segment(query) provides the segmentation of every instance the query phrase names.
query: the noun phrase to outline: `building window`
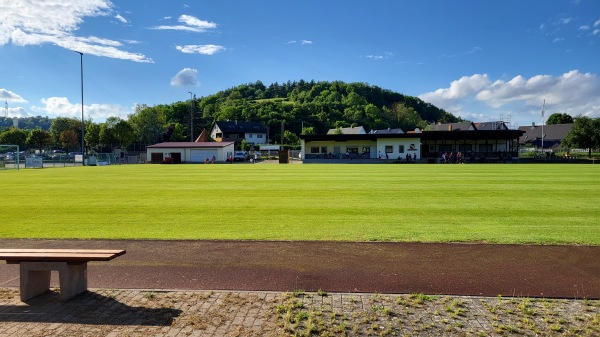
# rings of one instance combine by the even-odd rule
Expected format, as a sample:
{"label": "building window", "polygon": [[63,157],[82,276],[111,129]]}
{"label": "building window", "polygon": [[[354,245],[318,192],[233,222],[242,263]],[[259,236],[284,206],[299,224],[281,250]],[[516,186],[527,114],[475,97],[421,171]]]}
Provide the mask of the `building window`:
{"label": "building window", "polygon": [[385,153],[393,153],[393,146],[389,145],[386,145],[385,148]]}
{"label": "building window", "polygon": [[249,138],[253,138],[253,134],[251,132],[249,135]]}
{"label": "building window", "polygon": [[493,144],[480,144],[479,147],[479,151],[482,152],[492,152],[493,150]]}
{"label": "building window", "polygon": [[327,153],[327,148],[328,147],[325,146],[321,147],[321,153]]}
{"label": "building window", "polygon": [[471,152],[472,150],[472,145],[459,145],[459,151],[464,153],[467,152]]}
{"label": "building window", "polygon": [[348,153],[357,155],[358,153],[358,147],[347,147],[347,151]]}
{"label": "building window", "polygon": [[263,134],[257,134],[257,138],[262,139],[263,138]]}
{"label": "building window", "polygon": [[398,150],[399,153],[404,153],[404,145],[399,145]]}
{"label": "building window", "polygon": [[314,154],[318,154],[319,152],[319,147],[311,147],[311,153]]}

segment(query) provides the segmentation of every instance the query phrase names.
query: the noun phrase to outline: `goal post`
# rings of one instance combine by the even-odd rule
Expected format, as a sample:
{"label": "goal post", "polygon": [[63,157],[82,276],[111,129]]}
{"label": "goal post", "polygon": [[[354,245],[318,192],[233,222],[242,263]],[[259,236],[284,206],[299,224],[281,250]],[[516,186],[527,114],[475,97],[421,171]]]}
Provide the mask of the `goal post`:
{"label": "goal post", "polygon": [[9,169],[19,169],[20,163],[20,151],[18,145],[4,144],[0,144],[0,170]]}

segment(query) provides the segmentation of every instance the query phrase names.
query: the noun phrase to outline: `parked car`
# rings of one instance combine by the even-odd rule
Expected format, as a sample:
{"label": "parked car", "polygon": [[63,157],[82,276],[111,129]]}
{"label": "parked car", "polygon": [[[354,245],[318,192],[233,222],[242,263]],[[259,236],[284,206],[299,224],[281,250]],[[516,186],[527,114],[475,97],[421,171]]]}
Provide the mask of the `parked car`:
{"label": "parked car", "polygon": [[249,156],[248,152],[244,151],[237,151],[234,153],[233,160],[236,161],[245,161],[249,160]]}
{"label": "parked car", "polygon": [[62,150],[53,150],[52,153],[52,158],[59,158],[66,155],[66,153]]}

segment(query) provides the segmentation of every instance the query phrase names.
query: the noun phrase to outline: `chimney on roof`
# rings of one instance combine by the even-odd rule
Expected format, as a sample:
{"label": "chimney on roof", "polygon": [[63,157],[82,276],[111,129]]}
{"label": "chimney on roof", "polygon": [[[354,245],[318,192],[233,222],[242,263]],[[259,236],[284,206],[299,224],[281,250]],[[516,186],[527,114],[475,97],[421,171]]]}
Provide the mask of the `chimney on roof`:
{"label": "chimney on roof", "polygon": [[532,128],[535,128],[535,122],[532,122]]}
{"label": "chimney on roof", "polygon": [[449,124],[448,127],[448,131],[452,131],[452,124]]}

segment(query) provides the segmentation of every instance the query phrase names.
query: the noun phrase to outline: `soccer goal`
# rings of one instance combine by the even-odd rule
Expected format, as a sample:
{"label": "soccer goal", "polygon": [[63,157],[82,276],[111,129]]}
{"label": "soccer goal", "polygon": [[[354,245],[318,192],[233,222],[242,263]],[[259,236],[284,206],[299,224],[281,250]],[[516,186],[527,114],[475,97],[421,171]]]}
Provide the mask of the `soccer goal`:
{"label": "soccer goal", "polygon": [[19,146],[17,145],[0,144],[0,170],[7,169],[19,169],[19,163],[20,157],[19,150]]}

